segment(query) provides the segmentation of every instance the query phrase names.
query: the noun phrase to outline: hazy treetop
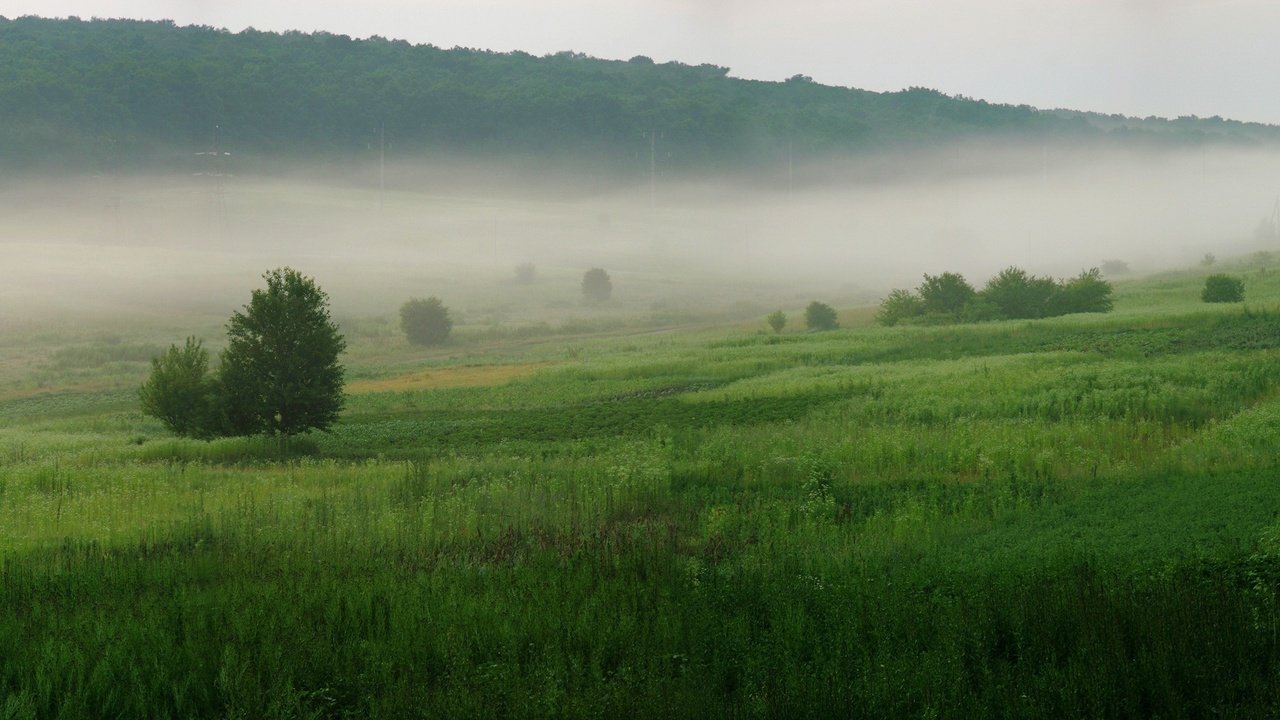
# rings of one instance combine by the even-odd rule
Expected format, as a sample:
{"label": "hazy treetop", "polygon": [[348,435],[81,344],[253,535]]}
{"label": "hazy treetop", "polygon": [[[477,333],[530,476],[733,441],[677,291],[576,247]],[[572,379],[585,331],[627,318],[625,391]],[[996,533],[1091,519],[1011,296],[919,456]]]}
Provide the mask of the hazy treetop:
{"label": "hazy treetop", "polygon": [[728,66],[736,77],[777,80],[803,73],[822,83],[884,91],[919,85],[1002,103],[1079,108],[1138,116],[1218,115],[1260,122],[1280,122],[1280,96],[1266,91],[1270,70],[1280,64],[1280,43],[1274,42],[1275,27],[1280,27],[1280,4],[1265,0],[1128,0],[1124,2],[1081,2],[1077,0],[971,0],[961,3],[890,0],[783,3],[764,0],[658,0],[654,1],[528,0],[369,0],[359,3],[337,0],[196,3],[167,0],[11,0],[3,9],[9,17],[24,15],[146,18],[240,29],[326,31],[360,37],[378,35],[420,43],[545,54],[568,50],[619,60],[642,54],[655,60]]}
{"label": "hazy treetop", "polygon": [[[922,86],[887,94],[825,85],[800,72],[778,83],[735,79],[724,65],[601,59],[568,51],[544,56],[419,45],[379,38],[360,40],[332,33],[229,31],[169,22],[52,20],[30,17],[0,21],[0,119],[0,165],[73,165],[105,172],[133,165],[222,173],[219,162],[229,147],[247,158],[366,156],[389,139],[397,158],[442,151],[508,157],[536,155],[588,159],[628,174],[656,163],[669,170],[779,163],[985,138],[1004,144],[1111,139],[1127,144],[1187,145],[1213,140],[1248,145],[1280,139],[1280,128],[1212,118],[1168,121],[1037,109],[945,94]],[[660,132],[659,148],[645,138]]]}

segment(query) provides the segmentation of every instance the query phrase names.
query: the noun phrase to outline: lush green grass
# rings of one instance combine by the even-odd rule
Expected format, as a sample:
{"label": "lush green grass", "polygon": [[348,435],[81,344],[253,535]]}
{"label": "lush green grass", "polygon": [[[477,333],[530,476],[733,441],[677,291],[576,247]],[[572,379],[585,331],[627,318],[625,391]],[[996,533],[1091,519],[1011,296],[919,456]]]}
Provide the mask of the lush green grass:
{"label": "lush green grass", "polygon": [[[355,339],[353,376],[387,380],[352,398],[336,430],[292,440],[179,441],[139,414],[130,389],[146,369],[134,356],[145,340],[110,343],[61,338],[0,406],[0,717],[490,717],[494,716],[1269,717],[1280,713],[1280,321],[1270,277],[1250,289],[1250,311],[1152,299],[1196,297],[1202,272],[1122,284],[1115,315],[957,327],[872,328],[775,336],[725,328],[620,337],[509,338],[463,359],[418,358],[379,335]],[[464,365],[502,365],[489,371],[455,370],[433,387],[427,374]],[[61,385],[41,393],[37,374],[56,371]]]}

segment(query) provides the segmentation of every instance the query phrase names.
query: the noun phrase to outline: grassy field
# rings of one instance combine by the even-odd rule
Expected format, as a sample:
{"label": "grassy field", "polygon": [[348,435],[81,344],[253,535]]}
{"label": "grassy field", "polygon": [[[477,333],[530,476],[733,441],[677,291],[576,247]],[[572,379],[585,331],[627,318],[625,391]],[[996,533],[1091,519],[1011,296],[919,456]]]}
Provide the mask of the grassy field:
{"label": "grassy field", "polygon": [[107,337],[87,329],[10,333],[0,349],[0,718],[151,717],[1161,717],[1273,717],[1280,713],[1280,295],[1280,272],[1242,264],[1249,305],[1201,305],[1199,271],[1120,283],[1115,314],[949,327],[872,327],[866,309],[846,310],[840,332],[764,334],[764,324],[683,326],[463,327],[453,347],[429,354],[407,347],[387,319],[348,324],[350,396],[340,425],[282,446],[253,438],[204,442],[175,439],[139,412],[135,391],[169,326],[140,327]]}

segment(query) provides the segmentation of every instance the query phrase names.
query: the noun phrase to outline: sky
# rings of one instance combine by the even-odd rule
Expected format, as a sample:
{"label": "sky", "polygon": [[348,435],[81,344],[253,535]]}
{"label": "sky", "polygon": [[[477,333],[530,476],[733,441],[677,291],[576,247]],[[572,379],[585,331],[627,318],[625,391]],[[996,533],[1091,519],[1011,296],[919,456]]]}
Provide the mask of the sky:
{"label": "sky", "polygon": [[996,102],[1143,116],[1216,116],[1280,124],[1280,3],[1273,0],[703,0],[249,0],[0,0],[0,16],[28,15],[164,19],[231,29],[326,31],[358,37],[378,35],[448,48],[456,46],[540,54],[569,50],[619,60],[643,54],[656,60],[727,66],[734,77],[779,80],[802,73],[821,83],[883,91],[919,86]]}

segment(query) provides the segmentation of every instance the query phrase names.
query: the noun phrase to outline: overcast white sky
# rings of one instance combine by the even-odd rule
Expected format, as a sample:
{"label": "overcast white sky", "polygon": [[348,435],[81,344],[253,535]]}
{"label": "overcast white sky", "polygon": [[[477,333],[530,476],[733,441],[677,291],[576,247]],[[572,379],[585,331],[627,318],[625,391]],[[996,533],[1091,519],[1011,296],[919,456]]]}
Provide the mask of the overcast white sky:
{"label": "overcast white sky", "polygon": [[461,46],[543,54],[568,49],[610,59],[645,54],[660,62],[668,60],[729,66],[732,76],[776,80],[801,72],[822,83],[888,91],[916,85],[995,101],[1141,115],[1218,115],[1280,124],[1280,3],[1275,0],[757,0],[217,0],[0,0],[1,15],[162,18],[239,30],[250,25],[261,30],[322,30],[362,37],[375,34],[445,47]]}

